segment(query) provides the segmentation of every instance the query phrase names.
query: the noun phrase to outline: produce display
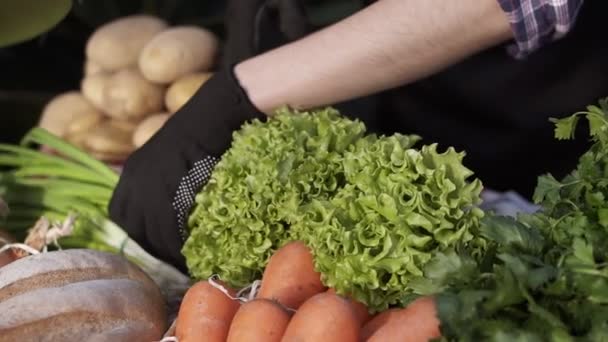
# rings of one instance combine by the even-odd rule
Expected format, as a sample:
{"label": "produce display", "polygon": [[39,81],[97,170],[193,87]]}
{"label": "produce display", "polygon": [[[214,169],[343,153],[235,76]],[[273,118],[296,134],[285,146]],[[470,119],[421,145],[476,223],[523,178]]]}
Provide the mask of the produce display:
{"label": "produce display", "polygon": [[[587,118],[593,145],[580,159],[578,168],[560,182],[550,175],[540,176],[534,199],[542,208],[537,213],[508,217],[478,211],[479,180],[467,180],[472,173],[461,164],[463,155],[451,150],[439,154],[435,145],[415,147],[417,136],[367,137],[363,126],[328,110],[311,113],[283,111],[267,123],[256,122],[244,126],[217,167],[209,183],[200,192],[189,220],[190,236],[183,250],[193,275],[216,295],[243,303],[234,315],[222,316],[222,333],[231,341],[567,341],[605,341],[608,335],[608,205],[605,200],[608,190],[608,99],[568,118],[554,119],[556,139],[570,139],[581,116]],[[253,315],[261,322],[274,322],[278,324],[248,324]],[[205,322],[189,322],[204,330]],[[256,288],[254,279],[261,279],[261,288]],[[285,326],[284,315],[291,315]],[[347,188],[350,196],[340,194]],[[223,283],[213,281],[219,276]]]}
{"label": "produce display", "polygon": [[132,15],[114,20],[99,27],[90,37],[85,47],[86,57],[80,90],[74,90],[58,95],[47,104],[42,113],[39,126],[81,148],[99,160],[114,164],[120,164],[136,149],[142,146],[196,91],[211,75],[218,52],[218,40],[211,32],[201,27],[189,26],[170,26],[162,19],[147,15]]}
{"label": "produce display", "polygon": [[453,341],[607,341],[608,332],[608,98],[566,118],[552,119],[556,139],[572,139],[580,121],[587,120],[591,148],[580,157],[578,167],[563,179],[541,174],[532,200],[542,208],[537,212],[510,217],[479,209],[483,184],[466,165],[465,152],[429,142],[414,134],[369,135],[364,124],[328,107],[305,112],[283,107],[266,121],[253,120],[234,133],[232,144],[197,195],[187,222],[187,238],[182,251],[189,269],[189,277],[149,254],[108,217],[107,206],[120,175],[106,163],[120,161],[150,138],[210,76],[219,44],[211,33],[197,27],[172,27],[158,18],[137,15],[109,22],[92,35],[86,48],[87,61],[81,90],[61,94],[46,106],[38,127],[31,130],[18,145],[0,144],[0,326],[0,340],[61,340],[270,342]]}
{"label": "produce display", "polygon": [[191,274],[201,280],[218,273],[230,286],[240,287],[257,280],[273,251],[290,240],[302,240],[314,250],[316,268],[321,273],[324,284],[365,303],[374,311],[382,310],[402,300],[410,282],[422,275],[422,269],[436,251],[467,244],[483,246],[474,233],[483,214],[479,209],[470,207],[480,203],[481,181],[468,179],[473,173],[460,163],[464,155],[451,149],[439,154],[436,144],[417,149],[412,147],[420,138],[416,136],[397,135],[386,137],[366,135],[363,123],[342,117],[336,110],[327,109],[312,113],[281,111],[267,123],[257,122],[244,126],[234,137],[233,145],[217,165],[208,184],[201,191],[189,220],[190,235],[183,249]]}

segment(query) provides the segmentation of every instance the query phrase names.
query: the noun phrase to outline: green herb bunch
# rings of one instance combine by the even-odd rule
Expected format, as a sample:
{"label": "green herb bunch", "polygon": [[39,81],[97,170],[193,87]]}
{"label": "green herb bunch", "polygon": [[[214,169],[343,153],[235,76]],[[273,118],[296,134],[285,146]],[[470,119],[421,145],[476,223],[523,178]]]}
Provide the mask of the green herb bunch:
{"label": "green herb bunch", "polygon": [[560,182],[550,175],[540,176],[534,196],[535,202],[542,205],[542,211],[529,215],[521,215],[516,219],[494,216],[485,216],[480,233],[489,240],[490,248],[483,259],[474,259],[463,253],[456,253],[444,258],[447,262],[431,261],[426,272],[443,292],[438,295],[438,308],[445,340],[472,341],[486,340],[497,341],[608,341],[608,200],[608,101],[602,100],[599,106],[589,106],[587,110],[562,119],[553,119],[556,139],[571,139],[581,115],[587,118],[592,147],[580,157],[577,168]]}

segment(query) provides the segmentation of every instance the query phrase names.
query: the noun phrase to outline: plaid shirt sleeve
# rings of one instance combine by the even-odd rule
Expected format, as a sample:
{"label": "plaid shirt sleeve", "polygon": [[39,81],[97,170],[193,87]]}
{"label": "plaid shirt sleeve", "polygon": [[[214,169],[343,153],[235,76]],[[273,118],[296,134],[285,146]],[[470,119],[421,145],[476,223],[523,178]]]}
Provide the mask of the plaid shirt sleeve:
{"label": "plaid shirt sleeve", "polygon": [[512,28],[515,40],[515,44],[508,47],[509,52],[516,58],[521,59],[543,46],[564,36],[570,31],[574,24],[580,8],[584,0],[498,0],[499,4],[506,13]]}

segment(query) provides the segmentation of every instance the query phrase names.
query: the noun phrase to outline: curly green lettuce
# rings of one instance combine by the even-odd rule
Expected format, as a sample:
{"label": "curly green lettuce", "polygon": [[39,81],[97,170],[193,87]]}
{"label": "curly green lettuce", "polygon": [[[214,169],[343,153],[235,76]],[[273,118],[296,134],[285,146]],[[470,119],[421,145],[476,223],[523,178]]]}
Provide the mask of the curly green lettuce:
{"label": "curly green lettuce", "polygon": [[254,121],[235,133],[232,146],[217,165],[209,182],[196,197],[196,203],[188,222],[190,235],[183,249],[191,275],[199,280],[217,274],[232,287],[242,287],[261,277],[263,269],[272,253],[288,241],[301,239],[310,247],[323,282],[343,294],[348,294],[368,305],[375,312],[397,303],[409,293],[415,292],[410,282],[423,276],[422,268],[436,252],[474,240],[473,230],[483,213],[474,206],[480,202],[481,182],[476,179],[469,182],[472,172],[461,163],[465,153],[457,153],[452,147],[439,154],[436,144],[414,149],[420,137],[413,135],[378,136],[365,134],[365,127],[362,123],[342,117],[334,108],[302,113],[284,109],[268,122]]}
{"label": "curly green lettuce", "polygon": [[366,304],[373,311],[382,311],[392,304],[396,304],[412,289],[409,285],[410,281],[423,276],[423,266],[438,252],[458,244],[464,244],[474,239],[471,228],[477,226],[483,212],[474,206],[480,202],[481,183],[478,179],[468,182],[472,172],[461,163],[465,153],[457,153],[452,147],[443,153],[436,152],[437,145],[424,146],[419,150],[410,147],[419,138],[397,135],[387,137],[368,136],[358,141],[354,147],[346,151],[343,159],[346,184],[331,198],[314,200],[303,208],[303,218],[292,226],[291,231],[295,238],[305,241],[312,249],[317,270],[321,272],[324,284],[335,289],[339,294],[347,294]]}
{"label": "curly green lettuce", "polygon": [[292,112],[286,109],[280,110],[273,119],[266,122],[257,121],[244,125],[241,130],[234,134],[232,145],[217,165],[209,182],[196,197],[194,208],[188,220],[189,236],[182,251],[191,275],[198,279],[204,279],[218,273],[225,282],[236,287],[243,286],[260,277],[267,260],[274,251],[289,239],[289,227],[298,220],[299,207],[315,199],[331,198],[345,183],[342,161],[344,151],[365,134],[365,127],[362,123],[340,116],[336,110],[329,108],[312,113],[304,112]]}

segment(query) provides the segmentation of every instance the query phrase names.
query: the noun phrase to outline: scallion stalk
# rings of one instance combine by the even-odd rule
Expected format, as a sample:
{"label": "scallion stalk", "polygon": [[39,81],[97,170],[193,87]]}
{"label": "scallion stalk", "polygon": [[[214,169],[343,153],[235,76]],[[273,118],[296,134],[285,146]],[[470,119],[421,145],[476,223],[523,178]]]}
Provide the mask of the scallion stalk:
{"label": "scallion stalk", "polygon": [[[128,234],[109,219],[107,209],[113,191],[118,181],[118,174],[111,168],[70,144],[40,128],[33,128],[23,139],[20,146],[0,144],[0,166],[10,167],[10,171],[0,172],[0,196],[4,198],[11,208],[4,224],[7,230],[18,235],[24,235],[41,215],[54,222],[65,220],[68,215],[76,214],[76,221],[70,234],[59,239],[58,244],[60,248],[86,248],[121,254],[139,266],[154,280],[170,299],[182,293],[190,286],[190,279],[174,267],[152,256],[127,235]],[[50,155],[37,149],[38,145],[52,148],[59,155]]]}

